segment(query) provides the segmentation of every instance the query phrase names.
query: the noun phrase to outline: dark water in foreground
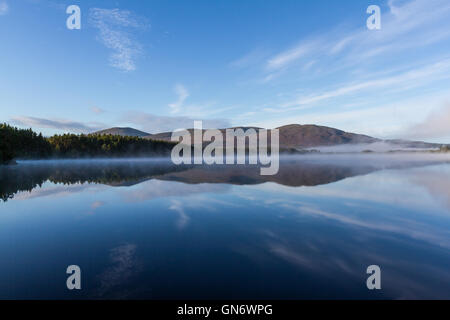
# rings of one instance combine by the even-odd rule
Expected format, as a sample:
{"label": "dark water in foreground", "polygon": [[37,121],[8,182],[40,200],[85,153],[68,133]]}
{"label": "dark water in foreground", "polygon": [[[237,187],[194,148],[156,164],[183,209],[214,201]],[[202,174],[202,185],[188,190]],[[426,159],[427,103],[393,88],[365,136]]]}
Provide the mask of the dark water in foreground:
{"label": "dark water in foreground", "polygon": [[[169,162],[153,160],[22,162],[18,166],[0,167],[0,244],[0,298],[43,299],[54,298],[189,299],[242,298],[249,299],[356,298],[369,299],[450,298],[450,157],[436,156],[327,155],[298,157],[282,161],[279,174],[271,177],[259,176],[259,168],[242,166],[198,167],[174,167]],[[82,291],[69,291],[66,287],[66,267],[75,264],[82,269]],[[373,264],[381,266],[381,291],[369,291],[366,286],[366,267]]]}

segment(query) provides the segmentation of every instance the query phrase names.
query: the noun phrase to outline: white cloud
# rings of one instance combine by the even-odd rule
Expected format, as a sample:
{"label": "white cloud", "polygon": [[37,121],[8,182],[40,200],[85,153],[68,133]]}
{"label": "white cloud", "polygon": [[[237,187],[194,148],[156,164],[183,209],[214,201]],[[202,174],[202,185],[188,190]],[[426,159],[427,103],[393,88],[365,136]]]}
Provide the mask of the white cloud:
{"label": "white cloud", "polygon": [[8,13],[9,9],[9,7],[6,1],[0,1],[0,16],[2,15],[6,15]]}
{"label": "white cloud", "polygon": [[48,119],[33,117],[23,116],[15,117],[10,121],[14,124],[20,126],[36,128],[48,128],[66,131],[70,132],[83,133],[89,133],[100,130],[100,129],[105,127],[105,125],[98,123],[91,123],[87,124],[79,122],[63,119]]}
{"label": "white cloud", "polygon": [[116,9],[110,9],[92,8],[90,11],[90,21],[99,31],[99,39],[105,46],[113,51],[109,57],[110,65],[120,70],[128,72],[136,70],[136,58],[142,53],[142,47],[138,41],[137,42],[128,30],[132,29],[136,30],[145,28],[147,25],[129,11]]}
{"label": "white cloud", "polygon": [[322,47],[323,45],[319,39],[314,41],[306,42],[286,51],[282,52],[268,60],[266,67],[269,70],[274,70],[282,68],[297,60],[306,56]]}
{"label": "white cloud", "polygon": [[[154,133],[169,132],[179,129],[184,129],[193,128],[194,120],[202,120],[202,119],[195,119],[185,116],[159,116],[143,112],[129,112],[120,119],[125,122],[130,123],[141,128],[141,130],[154,134]],[[229,121],[225,119],[203,119],[203,123],[203,128],[222,128],[229,127],[230,125]]]}
{"label": "white cloud", "polygon": [[185,101],[189,96],[189,92],[188,91],[183,85],[179,84],[177,84],[174,90],[176,94],[178,97],[177,101],[169,105],[172,114],[179,113],[181,110]]}

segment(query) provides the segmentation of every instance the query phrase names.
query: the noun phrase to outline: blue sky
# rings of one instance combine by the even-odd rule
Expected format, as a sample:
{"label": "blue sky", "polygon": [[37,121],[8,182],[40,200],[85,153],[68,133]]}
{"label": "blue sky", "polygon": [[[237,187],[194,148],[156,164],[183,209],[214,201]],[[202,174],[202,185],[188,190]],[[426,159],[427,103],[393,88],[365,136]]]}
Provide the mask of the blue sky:
{"label": "blue sky", "polygon": [[[450,4],[449,0],[343,1],[259,1],[255,0],[137,1],[100,1],[0,0],[0,121],[23,127],[30,127],[47,135],[65,132],[89,132],[113,126],[130,126],[152,133],[193,126],[193,120],[203,120],[206,127],[253,125],[271,128],[292,123],[325,125],[382,138],[407,138],[450,143]],[[66,8],[73,3],[81,7],[81,30],[66,29]],[[381,7],[381,30],[368,30],[366,8],[374,4]]]}

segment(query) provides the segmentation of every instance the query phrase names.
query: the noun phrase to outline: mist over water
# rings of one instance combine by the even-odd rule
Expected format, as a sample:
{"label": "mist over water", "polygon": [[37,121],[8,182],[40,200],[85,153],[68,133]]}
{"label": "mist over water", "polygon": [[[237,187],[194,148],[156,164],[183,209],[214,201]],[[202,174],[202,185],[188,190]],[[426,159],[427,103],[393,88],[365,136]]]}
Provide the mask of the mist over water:
{"label": "mist over water", "polygon": [[[100,159],[33,161],[20,161],[17,165],[0,167],[0,249],[2,256],[0,263],[0,298],[111,298],[116,299],[164,298],[185,299],[208,298],[287,298],[343,298],[378,299],[420,298],[441,299],[450,297],[450,155],[436,153],[370,154],[310,154],[280,157],[280,170],[275,176],[261,176],[258,165],[175,165],[168,159]],[[65,269],[72,264],[80,265],[83,277],[83,289],[76,296],[65,288]],[[382,272],[382,291],[368,291],[365,285],[367,265],[380,265]]]}
{"label": "mist over water", "polygon": [[408,146],[407,144],[396,144],[385,141],[378,141],[380,142],[357,144],[347,144],[332,146],[326,146],[310,148],[321,152],[336,153],[350,153],[370,151],[371,152],[382,152],[401,151],[414,152],[427,151],[438,150],[438,147],[425,147],[421,148]]}

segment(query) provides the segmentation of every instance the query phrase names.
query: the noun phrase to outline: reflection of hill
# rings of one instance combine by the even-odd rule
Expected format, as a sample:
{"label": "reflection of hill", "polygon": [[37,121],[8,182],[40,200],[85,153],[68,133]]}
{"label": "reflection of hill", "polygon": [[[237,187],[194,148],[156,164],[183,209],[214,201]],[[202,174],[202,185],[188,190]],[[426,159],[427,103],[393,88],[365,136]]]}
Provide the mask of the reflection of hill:
{"label": "reflection of hill", "polygon": [[286,163],[281,165],[278,174],[271,176],[261,176],[259,167],[246,165],[234,166],[208,167],[200,167],[194,168],[181,172],[172,172],[156,178],[163,180],[176,181],[195,184],[200,183],[222,183],[240,185],[247,185],[258,184],[268,182],[274,182],[282,185],[293,186],[313,186],[335,182],[352,176],[369,173],[375,170],[373,167],[364,167],[354,168],[346,166],[321,165],[310,163],[299,163]]}
{"label": "reflection of hill", "polygon": [[204,183],[217,183],[241,185],[248,185],[272,182],[283,185],[295,187],[304,186],[313,186],[331,183],[350,177],[367,174],[376,171],[384,169],[395,169],[417,167],[439,163],[443,163],[442,159],[436,158],[435,160],[419,158],[409,159],[406,157],[384,157],[376,155],[372,157],[344,156],[320,155],[316,157],[301,156],[281,161],[279,171],[276,175],[270,176],[261,176],[259,166],[241,165],[201,166],[194,167],[183,171],[166,173],[162,176],[158,176],[157,179],[171,181],[176,181],[193,184]]}
{"label": "reflection of hill", "polygon": [[250,185],[271,182],[294,187],[303,186],[313,186],[335,182],[350,177],[367,174],[382,169],[415,167],[444,162],[443,159],[427,160],[420,158],[414,160],[402,158],[361,157],[357,159],[328,156],[319,156],[315,158],[307,157],[299,157],[281,161],[278,175],[270,176],[261,176],[259,167],[248,165],[194,166],[175,166],[168,160],[155,161],[137,160],[50,161],[34,162],[25,162],[16,166],[10,166],[0,167],[0,198],[4,201],[11,198],[20,191],[30,191],[48,181],[57,184],[74,184],[93,183],[114,186],[131,186],[152,179],[167,181],[176,181],[191,184],[209,183],[218,184]]}

